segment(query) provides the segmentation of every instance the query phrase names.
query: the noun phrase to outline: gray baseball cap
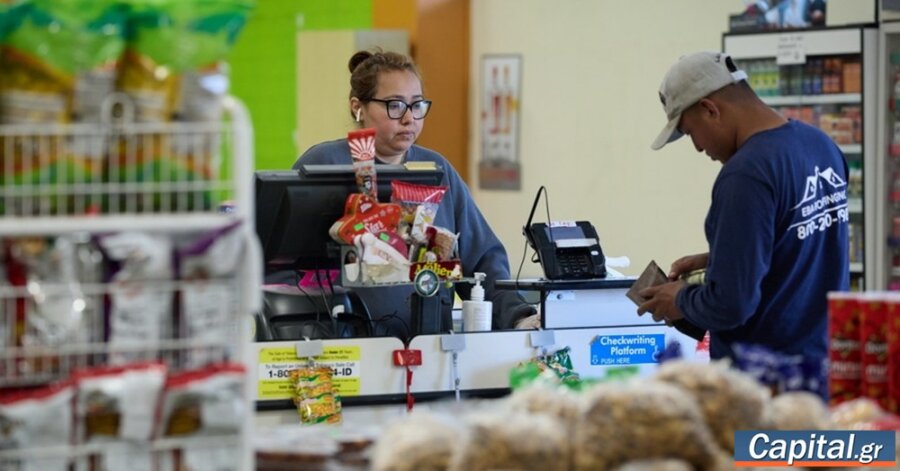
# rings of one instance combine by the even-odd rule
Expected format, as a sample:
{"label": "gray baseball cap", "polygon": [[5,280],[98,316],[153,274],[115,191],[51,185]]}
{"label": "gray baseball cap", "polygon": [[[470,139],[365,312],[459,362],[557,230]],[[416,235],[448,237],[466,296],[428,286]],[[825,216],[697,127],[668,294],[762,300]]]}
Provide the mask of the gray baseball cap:
{"label": "gray baseball cap", "polygon": [[667,72],[660,86],[659,96],[668,120],[666,125],[651,145],[652,149],[657,150],[681,137],[682,133],[677,130],[683,112],[706,96],[728,85],[747,79],[747,74],[742,70],[737,69],[729,55],[724,53],[708,51],[703,51],[681,57]]}

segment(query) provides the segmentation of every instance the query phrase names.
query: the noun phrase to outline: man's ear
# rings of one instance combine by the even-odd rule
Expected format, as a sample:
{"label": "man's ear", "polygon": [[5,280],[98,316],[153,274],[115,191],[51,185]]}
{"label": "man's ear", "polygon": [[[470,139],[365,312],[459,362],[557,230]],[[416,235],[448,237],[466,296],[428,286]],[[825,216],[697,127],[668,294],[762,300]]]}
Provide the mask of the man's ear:
{"label": "man's ear", "polygon": [[714,119],[718,119],[721,114],[721,110],[716,102],[708,98],[704,98],[697,102],[702,111],[703,116],[709,118]]}

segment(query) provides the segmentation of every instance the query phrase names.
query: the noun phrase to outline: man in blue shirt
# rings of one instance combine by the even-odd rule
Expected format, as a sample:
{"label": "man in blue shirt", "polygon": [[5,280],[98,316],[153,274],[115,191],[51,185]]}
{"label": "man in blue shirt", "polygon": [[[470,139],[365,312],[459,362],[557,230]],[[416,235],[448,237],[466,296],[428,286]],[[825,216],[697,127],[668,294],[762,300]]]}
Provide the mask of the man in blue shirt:
{"label": "man in blue shirt", "polygon": [[[645,289],[641,294],[649,299],[639,306],[638,313],[652,312],[654,319],[671,323],[682,319],[710,332],[710,358],[735,358],[735,344],[755,344],[783,354],[800,357],[808,364],[824,364],[827,357],[827,292],[849,290],[847,167],[844,157],[832,140],[819,130],[801,122],[788,120],[760,100],[746,82],[746,74],[737,68],[727,53],[702,52],[684,56],[669,69],[658,91],[669,121],[651,147],[656,150],[686,134],[697,149],[723,165],[714,183],[711,204],[704,226],[710,252],[681,258],[672,264],[668,283]],[[705,284],[689,285],[677,278],[696,269],[706,269]]]}

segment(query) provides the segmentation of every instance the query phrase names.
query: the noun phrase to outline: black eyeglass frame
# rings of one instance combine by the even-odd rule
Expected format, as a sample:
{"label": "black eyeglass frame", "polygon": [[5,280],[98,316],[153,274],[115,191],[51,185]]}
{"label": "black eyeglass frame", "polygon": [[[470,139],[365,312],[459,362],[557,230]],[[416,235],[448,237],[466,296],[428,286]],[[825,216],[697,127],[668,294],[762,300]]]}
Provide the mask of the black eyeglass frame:
{"label": "black eyeglass frame", "polygon": [[[414,101],[411,103],[407,103],[402,100],[396,99],[383,99],[371,98],[364,101],[371,102],[378,102],[384,104],[387,115],[391,119],[397,120],[401,119],[407,111],[411,112],[413,119],[418,120],[424,119],[430,111],[432,103],[432,101],[424,99]],[[394,117],[391,113],[390,103],[399,103],[403,105],[402,113]],[[414,111],[414,107],[421,103],[425,103],[427,106],[423,115],[419,117],[417,117]]]}

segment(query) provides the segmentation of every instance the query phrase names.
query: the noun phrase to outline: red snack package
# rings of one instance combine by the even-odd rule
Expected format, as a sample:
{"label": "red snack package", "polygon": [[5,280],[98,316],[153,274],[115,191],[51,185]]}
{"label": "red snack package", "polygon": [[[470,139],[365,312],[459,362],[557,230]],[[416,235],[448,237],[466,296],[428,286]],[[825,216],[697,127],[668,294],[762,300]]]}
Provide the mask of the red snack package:
{"label": "red snack package", "polygon": [[400,234],[404,237],[407,233],[415,240],[419,242],[425,242],[425,228],[433,223],[439,204],[448,188],[441,186],[431,186],[398,181],[391,181],[392,190],[391,201],[400,205],[402,212]]}
{"label": "red snack package", "polygon": [[[0,432],[0,448],[9,449],[31,449],[61,447],[70,445],[73,428],[73,406],[74,388],[70,380],[56,384],[30,389],[0,391],[0,424],[4,424]],[[13,464],[13,469],[69,469],[70,461],[68,457],[49,453],[44,456],[34,453],[25,455],[19,464],[22,468],[16,468]]]}
{"label": "red snack package", "polygon": [[248,412],[242,396],[242,384],[246,374],[244,365],[229,363],[207,364],[201,369],[180,372],[169,376],[166,381],[161,407],[160,421],[157,425],[157,437],[172,436],[238,433],[245,416]]}
{"label": "red snack package", "polygon": [[900,414],[900,295],[892,294],[888,298],[888,375],[890,400],[889,403],[889,410],[895,414]]}
{"label": "red snack package", "polygon": [[375,164],[375,135],[376,131],[373,127],[348,132],[348,140],[354,169],[359,192],[368,195],[377,201],[378,197],[377,192],[377,184]]}
{"label": "red snack package", "polygon": [[860,334],[860,304],[857,294],[843,292],[828,292],[829,340],[829,388],[830,404],[835,405],[859,397],[860,393],[861,367]]}
{"label": "red snack package", "polygon": [[395,231],[400,219],[400,209],[398,205],[388,203],[382,204],[365,194],[350,194],[345,207],[345,215],[336,221],[329,230],[330,236],[339,243],[352,245],[354,237],[365,232],[376,234],[387,231]]}
{"label": "red snack package", "polygon": [[153,362],[146,362],[117,366],[103,366],[76,371],[73,375],[76,385],[75,413],[76,437],[78,443],[88,443],[96,441],[146,441],[152,438],[159,398],[165,382],[167,369],[164,364]]}
{"label": "red snack package", "polygon": [[867,294],[861,301],[860,318],[860,332],[862,373],[861,394],[874,400],[884,409],[889,410],[888,375],[888,346],[887,342],[888,322],[888,305],[884,296],[877,293]]}
{"label": "red snack package", "polygon": [[409,248],[400,236],[393,230],[389,230],[387,231],[383,231],[376,234],[377,238],[390,245],[400,253],[405,255],[409,253]]}

